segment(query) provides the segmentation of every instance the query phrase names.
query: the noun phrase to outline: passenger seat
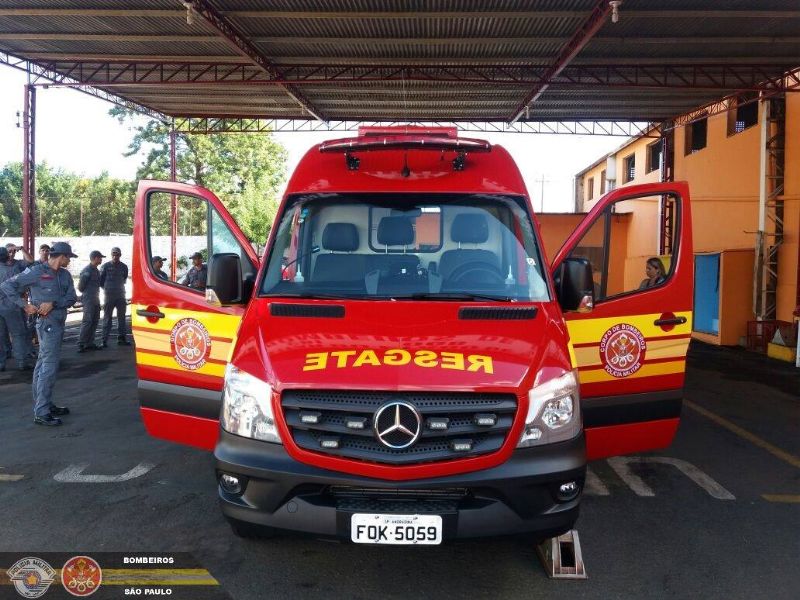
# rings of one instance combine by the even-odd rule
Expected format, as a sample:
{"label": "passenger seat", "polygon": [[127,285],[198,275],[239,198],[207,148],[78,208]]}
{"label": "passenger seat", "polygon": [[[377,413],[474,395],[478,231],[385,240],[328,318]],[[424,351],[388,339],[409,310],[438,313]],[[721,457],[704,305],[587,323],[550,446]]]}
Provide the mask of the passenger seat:
{"label": "passenger seat", "polygon": [[[403,216],[384,217],[379,221],[377,235],[377,242],[387,250],[391,247],[401,247],[406,248],[414,245],[415,235],[411,219]],[[402,254],[395,251],[390,253],[376,254],[369,257],[368,264],[368,272],[380,270],[382,276],[405,272],[410,273],[415,272],[420,263],[419,257],[415,254]]]}
{"label": "passenger seat", "polygon": [[366,256],[362,254],[352,254],[360,246],[358,231],[354,223],[332,222],[325,226],[322,237],[322,246],[323,252],[316,257],[313,270],[312,282],[332,284],[341,283],[346,284],[349,288],[353,283],[363,284],[366,267]]}
{"label": "passenger seat", "polygon": [[439,273],[444,281],[446,282],[457,268],[464,264],[477,262],[486,264],[500,271],[500,261],[498,256],[489,250],[481,249],[469,249],[461,248],[460,244],[482,244],[488,241],[489,236],[487,219],[484,215],[471,213],[457,214],[451,225],[451,240],[459,244],[459,249],[447,250],[442,254],[439,267]]}

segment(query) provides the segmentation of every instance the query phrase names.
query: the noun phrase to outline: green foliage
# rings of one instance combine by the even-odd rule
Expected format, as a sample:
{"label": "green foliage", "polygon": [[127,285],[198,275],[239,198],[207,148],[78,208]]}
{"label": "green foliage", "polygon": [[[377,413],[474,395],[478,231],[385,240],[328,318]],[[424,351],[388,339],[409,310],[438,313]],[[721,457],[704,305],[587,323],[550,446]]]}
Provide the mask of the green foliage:
{"label": "green foliage", "polygon": [[[277,209],[278,193],[285,179],[287,152],[269,133],[177,136],[177,180],[205,186],[220,198],[248,237],[259,244],[265,243]],[[37,211],[35,223],[36,234],[52,238],[95,234],[128,233],[132,231],[136,183],[112,178],[106,173],[94,178],[87,178],[39,163],[36,170],[36,195]],[[115,107],[110,112],[122,122],[130,122],[133,133],[128,156],[145,150],[147,154],[137,173],[137,179],[169,179],[169,129],[159,121],[132,120],[133,113]],[[22,194],[22,163],[9,163],[0,170],[0,236],[20,236],[22,228],[21,198]],[[181,236],[203,234],[205,210],[202,204],[180,203]],[[153,224],[154,234],[170,234],[170,195],[160,194]]]}
{"label": "green foliage", "polygon": [[[279,191],[285,179],[287,155],[286,149],[272,138],[270,133],[246,134],[186,135],[176,134],[176,175],[178,181],[197,184],[212,190],[226,206],[250,240],[261,244],[265,243],[277,209]],[[128,156],[147,149],[147,155],[137,174],[137,178],[169,179],[169,128],[162,123],[150,120],[145,123],[133,118],[135,113],[117,107],[110,109],[110,114],[117,117],[121,123],[130,123],[135,134],[129,147]]]}
{"label": "green foliage", "polygon": [[[112,178],[106,173],[94,178],[87,178],[58,169],[54,169],[45,163],[39,163],[36,169],[36,203],[35,228],[38,234],[48,237],[65,237],[90,234],[103,235],[110,233],[128,233],[132,230],[135,183]],[[22,163],[9,163],[0,170],[0,235],[7,230],[7,236],[21,236],[22,224],[21,202],[22,194]]]}

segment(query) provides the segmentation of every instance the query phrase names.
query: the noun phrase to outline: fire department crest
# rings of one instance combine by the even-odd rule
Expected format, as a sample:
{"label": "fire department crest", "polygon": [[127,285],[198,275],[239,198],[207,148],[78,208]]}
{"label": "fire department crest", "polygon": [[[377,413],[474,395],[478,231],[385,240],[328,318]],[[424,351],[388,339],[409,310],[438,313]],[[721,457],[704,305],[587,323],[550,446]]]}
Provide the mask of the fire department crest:
{"label": "fire department crest", "polygon": [[620,378],[627,377],[635,373],[640,369],[645,357],[646,343],[644,336],[637,328],[629,324],[622,323],[613,326],[603,334],[600,343],[599,350],[602,363],[606,372],[615,377]]}
{"label": "fire department crest", "polygon": [[67,592],[75,596],[82,597],[89,596],[99,589],[102,582],[102,570],[97,562],[89,556],[75,556],[66,562],[63,567],[61,573],[62,583]]}
{"label": "fire department crest", "polygon": [[171,331],[170,342],[173,355],[178,363],[184,368],[190,370],[200,369],[206,362],[211,350],[211,338],[206,328],[198,320],[191,318],[185,318],[178,321]]}
{"label": "fire department crest", "polygon": [[38,598],[44,595],[55,579],[56,575],[56,571],[45,561],[36,557],[26,557],[16,562],[7,572],[8,577],[14,586],[17,592],[24,598]]}

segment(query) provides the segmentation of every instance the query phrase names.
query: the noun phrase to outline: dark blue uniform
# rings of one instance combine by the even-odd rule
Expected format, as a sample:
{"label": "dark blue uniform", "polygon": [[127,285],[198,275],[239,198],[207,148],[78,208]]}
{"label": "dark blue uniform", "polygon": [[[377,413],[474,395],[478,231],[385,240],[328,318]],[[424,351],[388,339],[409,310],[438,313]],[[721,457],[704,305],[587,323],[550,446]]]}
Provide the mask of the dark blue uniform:
{"label": "dark blue uniform", "polygon": [[25,301],[21,296],[28,291],[31,304],[38,307],[44,302],[52,302],[53,308],[50,313],[37,319],[36,328],[39,340],[39,353],[33,375],[34,416],[45,418],[49,415],[52,404],[52,393],[59,366],[59,358],[67,312],[77,299],[72,279],[66,268],[55,271],[47,264],[36,264],[17,275],[0,284],[0,290],[5,296],[7,301],[13,302],[19,309],[25,307]]}
{"label": "dark blue uniform", "polygon": [[203,291],[206,289],[207,281],[207,266],[203,264],[199,267],[191,267],[181,283],[189,287]]}
{"label": "dark blue uniform", "polygon": [[100,274],[99,270],[96,266],[89,264],[81,271],[78,284],[78,289],[81,293],[81,299],[83,306],[83,315],[79,338],[79,347],[84,348],[94,346],[95,333],[99,322],[100,312],[100,300],[99,296],[100,288]]}
{"label": "dark blue uniform", "polygon": [[100,286],[104,291],[103,322],[102,343],[106,345],[110,336],[112,324],[112,313],[116,309],[118,330],[118,341],[126,342],[126,307],[125,287],[128,276],[128,268],[126,263],[109,261],[103,264],[100,270]]}
{"label": "dark blue uniform", "polygon": [[[29,349],[29,341],[27,337],[27,330],[23,313],[17,305],[9,299],[4,299],[0,292],[0,370],[5,369],[9,349],[17,362],[18,369],[23,369],[25,365],[25,359]],[[0,263],[0,284],[21,273],[25,270],[25,262],[20,260]],[[10,348],[5,347],[10,343]]]}

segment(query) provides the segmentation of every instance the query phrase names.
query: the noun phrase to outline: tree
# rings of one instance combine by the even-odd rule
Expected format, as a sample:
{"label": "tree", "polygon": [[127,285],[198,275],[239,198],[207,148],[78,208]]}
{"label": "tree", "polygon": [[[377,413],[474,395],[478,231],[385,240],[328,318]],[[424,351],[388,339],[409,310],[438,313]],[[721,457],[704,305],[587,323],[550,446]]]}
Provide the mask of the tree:
{"label": "tree", "polygon": [[[43,162],[36,166],[36,213],[34,217],[34,230],[40,235],[51,238],[68,237],[93,234],[104,235],[111,233],[130,233],[132,229],[135,182],[111,178],[106,172],[95,178],[88,178],[53,168]],[[22,196],[22,163],[8,163],[0,171],[0,235],[21,236],[22,226],[21,200]]]}
{"label": "tree", "polygon": [[[287,150],[267,133],[194,135],[176,134],[176,162],[177,180],[203,186],[213,191],[225,205],[250,239],[258,243],[264,243],[274,220],[278,203],[278,194],[286,176]],[[130,156],[146,150],[145,160],[137,172],[137,178],[169,179],[169,126],[154,119],[142,124],[132,111],[116,107],[109,111],[122,123],[130,123],[135,133],[126,155]]]}

